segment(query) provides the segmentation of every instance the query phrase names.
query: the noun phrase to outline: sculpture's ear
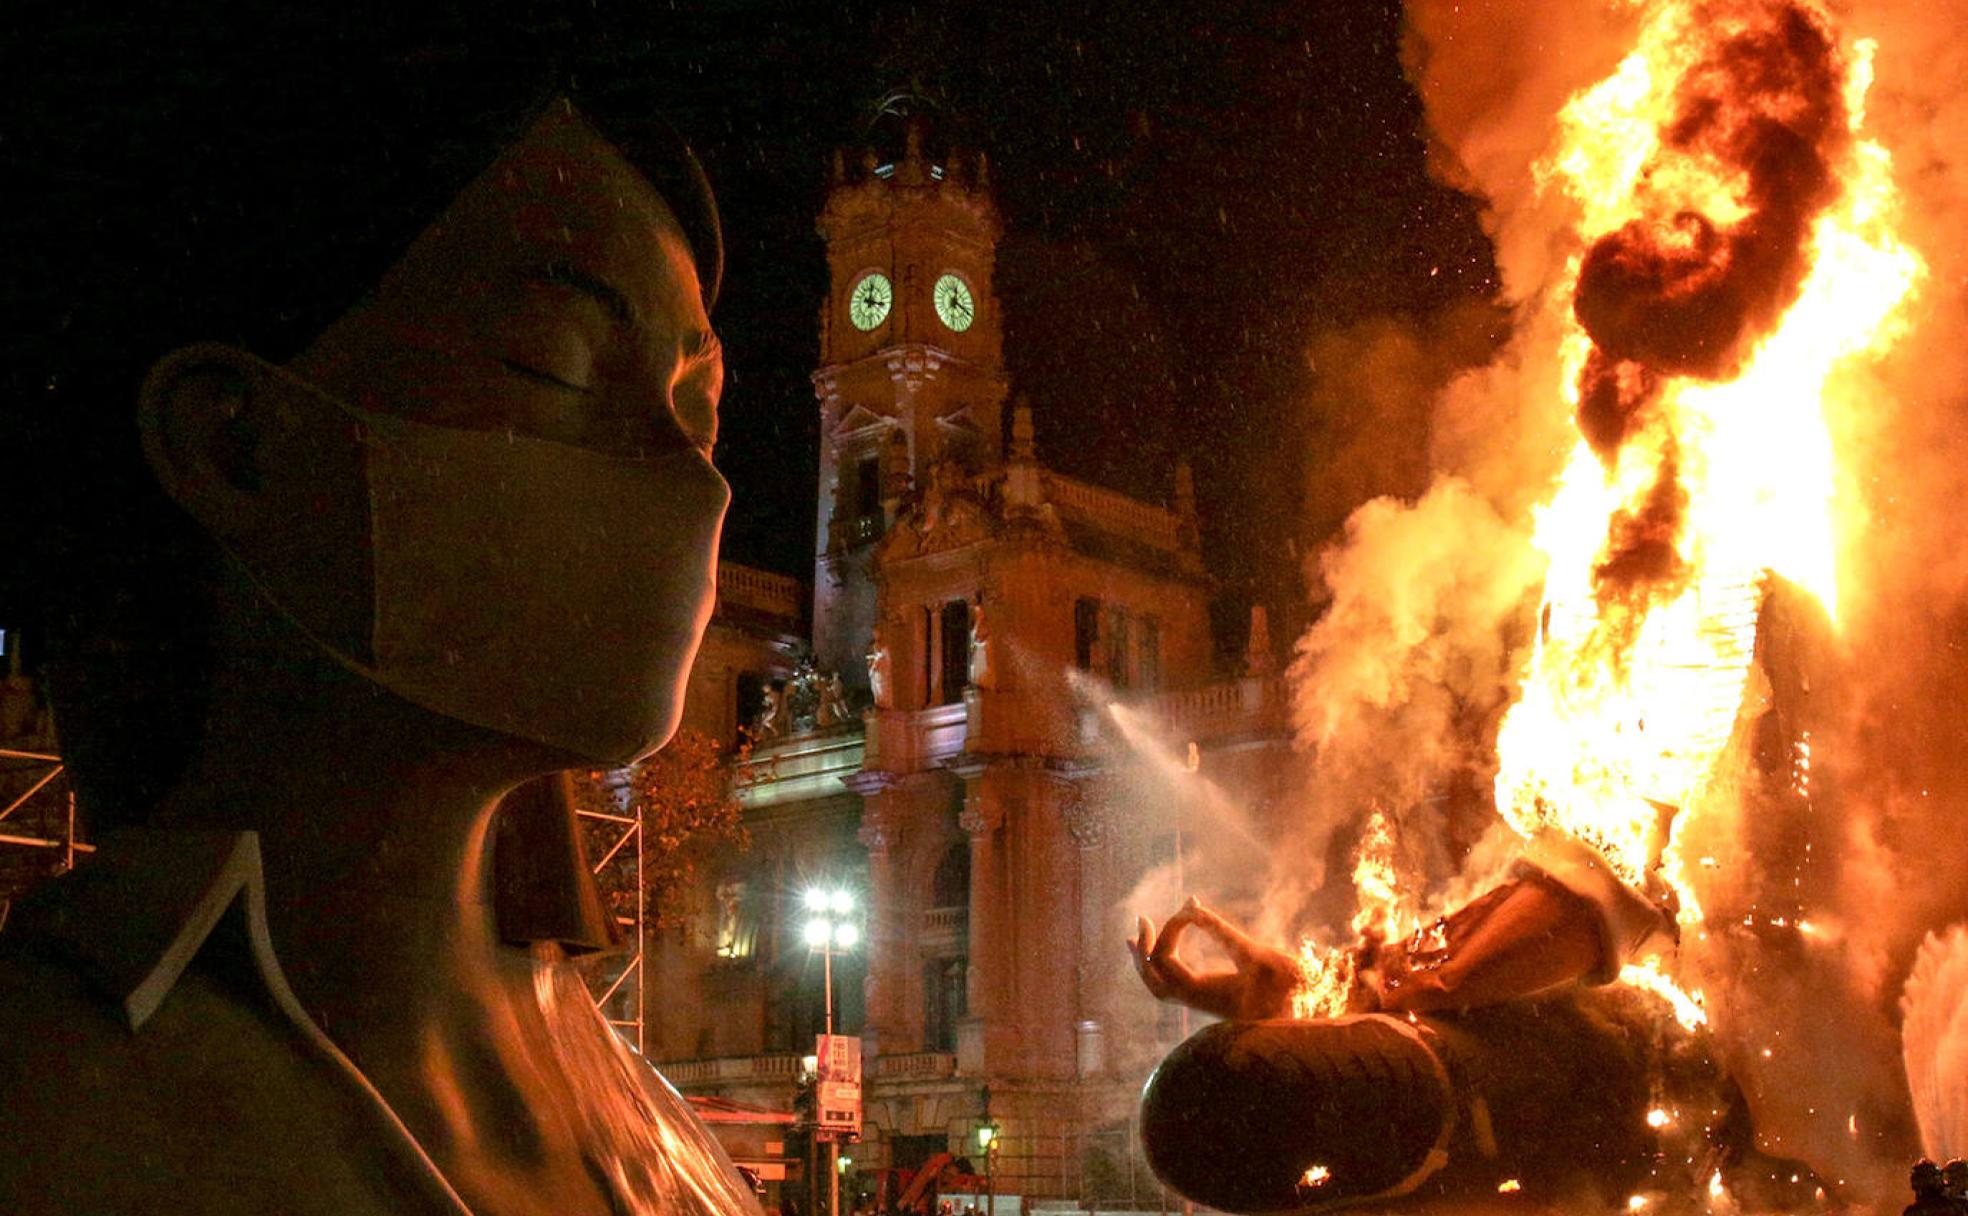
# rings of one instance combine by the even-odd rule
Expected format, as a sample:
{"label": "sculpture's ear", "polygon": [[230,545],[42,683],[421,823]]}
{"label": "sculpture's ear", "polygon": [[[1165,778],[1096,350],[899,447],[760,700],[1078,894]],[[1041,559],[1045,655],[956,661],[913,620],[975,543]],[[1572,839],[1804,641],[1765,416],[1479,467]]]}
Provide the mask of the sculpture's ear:
{"label": "sculpture's ear", "polygon": [[169,496],[250,570],[265,591],[316,638],[360,662],[369,661],[373,598],[368,501],[359,428],[351,415],[313,387],[249,353],[224,345],[206,344],[179,349],[158,362],[147,378],[139,400],[139,421],[146,460]]}
{"label": "sculpture's ear", "polygon": [[280,395],[273,380],[279,373],[247,352],[219,344],[202,344],[173,351],[154,365],[140,392],[138,418],[146,460],[166,492],[212,534],[233,543],[261,530],[267,524],[269,449],[282,446],[277,436]]}

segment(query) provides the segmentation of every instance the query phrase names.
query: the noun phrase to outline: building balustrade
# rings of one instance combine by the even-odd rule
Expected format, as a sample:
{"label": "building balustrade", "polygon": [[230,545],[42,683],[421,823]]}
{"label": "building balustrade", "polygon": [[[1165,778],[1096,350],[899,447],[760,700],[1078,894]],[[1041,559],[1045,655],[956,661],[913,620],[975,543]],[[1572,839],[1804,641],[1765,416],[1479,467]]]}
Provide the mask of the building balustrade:
{"label": "building balustrade", "polygon": [[956,1068],[956,1057],[953,1053],[939,1052],[920,1052],[903,1054],[884,1054],[876,1058],[875,1076],[880,1080],[909,1080],[942,1078],[954,1075]]}
{"label": "building balustrade", "polygon": [[790,620],[796,620],[800,617],[803,598],[800,583],[797,579],[728,562],[719,562],[717,574],[717,596],[721,605],[745,607]]}
{"label": "building balustrade", "polygon": [[924,914],[923,931],[927,936],[946,937],[962,936],[967,928],[968,908],[961,906],[930,908]]}
{"label": "building balustrade", "polygon": [[1281,728],[1286,724],[1289,702],[1283,676],[1245,678],[1197,688],[1166,692],[1144,699],[1140,704],[1170,731],[1198,740],[1269,728]]}
{"label": "building balustrade", "polygon": [[678,1089],[726,1083],[765,1082],[797,1083],[801,1067],[801,1058],[796,1055],[761,1055],[687,1060],[658,1064],[658,1071]]}
{"label": "building balustrade", "polygon": [[1181,521],[1172,511],[1133,499],[1127,496],[1054,473],[1048,473],[1045,480],[1047,497],[1061,509],[1082,516],[1104,529],[1139,540],[1166,550],[1181,549]]}

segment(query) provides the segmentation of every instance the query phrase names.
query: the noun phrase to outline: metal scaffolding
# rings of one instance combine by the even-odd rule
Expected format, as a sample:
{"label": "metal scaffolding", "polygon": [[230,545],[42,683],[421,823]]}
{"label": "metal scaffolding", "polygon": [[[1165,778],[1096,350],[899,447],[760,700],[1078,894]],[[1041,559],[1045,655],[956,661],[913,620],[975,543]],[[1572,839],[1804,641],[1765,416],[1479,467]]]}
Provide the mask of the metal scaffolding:
{"label": "metal scaffolding", "polygon": [[[612,1026],[640,1053],[644,1050],[643,1007],[646,894],[644,882],[644,837],[639,807],[636,815],[608,814],[600,811],[576,809],[578,819],[593,824],[610,841],[591,868],[607,896],[609,885],[603,875],[627,847],[634,847],[630,869],[634,889],[633,914],[614,912],[617,925],[632,936],[633,946],[623,967],[609,979],[605,974],[592,976],[590,982],[607,979],[607,984],[594,994],[596,1003]],[[630,1013],[627,1018],[616,1015],[624,1004]],[[611,1012],[611,1001],[615,1002],[615,1012]]]}
{"label": "metal scaffolding", "polygon": [[[59,754],[0,748],[0,775],[27,781],[25,789],[11,797],[0,813],[0,856],[20,857],[49,877],[72,868],[78,854],[94,852],[94,846],[78,838],[74,795],[62,779],[66,769]],[[12,889],[0,889],[0,929],[4,926],[11,903]],[[43,834],[30,833],[21,820],[37,817]],[[58,821],[62,827],[53,839],[46,832],[51,821]]]}
{"label": "metal scaffolding", "polygon": [[[65,766],[59,753],[0,748],[0,792],[20,782],[26,783],[0,807],[0,861],[15,860],[20,864],[0,867],[0,929],[4,929],[13,897],[29,886],[72,869],[78,856],[94,852],[95,846],[79,837],[74,794],[64,779]],[[599,984],[594,997],[610,1023],[640,1053],[644,1047],[643,998],[645,892],[643,834],[639,816],[577,810],[578,818],[595,824],[608,842],[591,869],[599,879],[622,858],[634,885],[633,914],[613,911],[618,926],[632,937],[633,947],[620,971],[590,977]]]}

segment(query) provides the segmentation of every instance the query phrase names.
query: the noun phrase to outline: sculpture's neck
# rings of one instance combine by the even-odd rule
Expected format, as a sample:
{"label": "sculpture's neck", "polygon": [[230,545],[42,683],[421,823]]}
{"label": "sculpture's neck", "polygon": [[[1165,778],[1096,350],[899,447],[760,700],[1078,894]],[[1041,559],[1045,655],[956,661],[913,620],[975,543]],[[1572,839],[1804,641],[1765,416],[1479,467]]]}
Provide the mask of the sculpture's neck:
{"label": "sculpture's neck", "polygon": [[501,796],[517,783],[554,766],[540,749],[421,710],[336,663],[236,579],[229,584],[220,606],[222,643],[201,750],[162,808],[159,821],[258,831],[269,893],[269,928],[289,976],[309,1007],[332,1009],[346,993],[394,985],[406,1013],[431,994],[489,980],[497,937],[491,902],[490,850],[492,815]]}
{"label": "sculpture's neck", "polygon": [[[268,927],[283,970],[305,1009],[363,1071],[476,1211],[607,1211],[582,1155],[574,1095],[552,1051],[536,998],[537,959],[499,945],[490,872],[493,815],[500,798],[517,783],[566,763],[566,758],[424,711],[337,664],[250,591],[234,583],[221,610],[223,643],[202,750],[160,814],[161,821],[258,831],[265,865]],[[508,1144],[533,1144],[538,1151],[516,1156]]]}

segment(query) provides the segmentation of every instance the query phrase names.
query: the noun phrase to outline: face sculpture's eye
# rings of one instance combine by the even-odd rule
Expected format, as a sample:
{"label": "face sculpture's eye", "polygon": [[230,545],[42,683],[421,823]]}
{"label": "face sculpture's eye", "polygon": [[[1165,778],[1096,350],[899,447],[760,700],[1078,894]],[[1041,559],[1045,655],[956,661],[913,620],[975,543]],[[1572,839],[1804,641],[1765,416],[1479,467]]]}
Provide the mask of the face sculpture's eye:
{"label": "face sculpture's eye", "polygon": [[389,274],[372,300],[347,316],[295,362],[292,369],[362,408],[397,413],[434,424],[505,432],[633,455],[691,447],[708,454],[715,439],[723,376],[721,351],[706,314],[692,250],[667,203],[648,181],[576,115],[551,115],[467,189]]}
{"label": "face sculpture's eye", "polygon": [[[712,599],[718,532],[730,492],[710,464],[723,379],[722,353],[706,314],[692,250],[663,196],[577,114],[556,110],[467,188],[386,277],[372,298],[331,328],[289,369],[361,409],[462,432],[551,441],[553,448],[515,444],[511,458],[551,464],[560,480],[554,492],[521,493],[537,471],[516,466],[492,479],[513,492],[458,484],[481,520],[461,549],[505,535],[516,552],[544,537],[525,583],[501,588],[511,611],[532,617],[535,655],[464,656],[457,679],[472,677],[481,703],[510,686],[517,703],[482,715],[528,735],[528,721],[568,717],[570,705],[601,721],[560,730],[557,738],[608,738],[608,747],[568,748],[615,761],[667,739]],[[552,699],[534,695],[554,679],[516,680],[509,671],[558,664],[566,678]],[[435,576],[406,594],[450,594]],[[472,573],[459,565],[449,582],[472,583]],[[639,537],[634,554],[617,551],[630,535]]]}

